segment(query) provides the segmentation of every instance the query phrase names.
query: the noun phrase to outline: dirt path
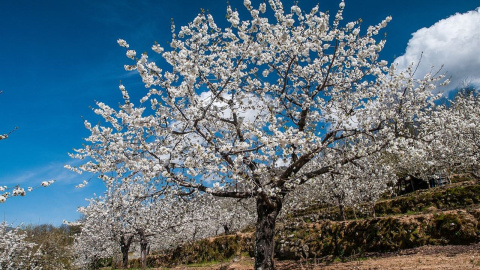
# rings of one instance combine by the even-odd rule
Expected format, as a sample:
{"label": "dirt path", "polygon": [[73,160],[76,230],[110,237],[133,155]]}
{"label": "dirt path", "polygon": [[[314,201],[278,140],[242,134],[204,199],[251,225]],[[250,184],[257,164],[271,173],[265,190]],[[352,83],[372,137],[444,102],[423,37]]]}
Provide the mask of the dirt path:
{"label": "dirt path", "polygon": [[[318,269],[333,270],[360,269],[367,270],[380,269],[402,270],[419,269],[442,270],[473,269],[480,269],[480,244],[468,246],[428,246],[387,254],[379,254],[378,257],[369,257],[342,263],[320,263],[310,268],[304,267],[304,269]],[[302,269],[289,267],[282,269]]]}
{"label": "dirt path", "polygon": [[[312,261],[308,262],[292,261],[277,261],[277,270],[303,269],[322,270],[349,270],[353,269],[370,270],[408,270],[412,269],[433,270],[449,270],[480,269],[480,243],[475,245],[443,246],[427,246],[390,253],[372,253],[360,258],[349,258],[349,262],[338,262]],[[206,267],[194,267],[180,266],[174,269],[204,270],[249,270],[253,269],[253,260],[250,258],[244,258],[237,261]]]}

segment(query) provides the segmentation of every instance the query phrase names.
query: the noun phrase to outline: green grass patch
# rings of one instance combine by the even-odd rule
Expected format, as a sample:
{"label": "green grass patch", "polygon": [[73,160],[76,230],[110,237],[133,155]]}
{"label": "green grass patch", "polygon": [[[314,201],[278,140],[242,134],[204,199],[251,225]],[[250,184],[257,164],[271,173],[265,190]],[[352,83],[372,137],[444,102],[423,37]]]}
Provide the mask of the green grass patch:
{"label": "green grass patch", "polygon": [[208,262],[193,263],[185,265],[187,267],[208,267],[215,266],[222,263],[227,262],[225,261],[206,261]]}

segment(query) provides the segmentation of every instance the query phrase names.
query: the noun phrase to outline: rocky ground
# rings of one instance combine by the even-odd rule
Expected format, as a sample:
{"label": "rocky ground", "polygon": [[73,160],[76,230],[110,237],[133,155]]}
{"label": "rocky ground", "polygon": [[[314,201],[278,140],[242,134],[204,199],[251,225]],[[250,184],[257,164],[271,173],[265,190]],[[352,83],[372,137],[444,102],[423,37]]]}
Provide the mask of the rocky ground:
{"label": "rocky ground", "polygon": [[[373,270],[381,270],[385,269],[390,270],[428,269],[435,270],[451,270],[474,269],[480,269],[480,244],[475,244],[471,245],[426,246],[387,253],[373,253],[367,254],[361,257],[349,257],[343,262],[337,259],[329,258],[323,258],[316,261],[277,261],[277,267],[279,270],[302,269],[348,270],[354,269]],[[253,262],[252,258],[243,258],[229,262],[213,265],[200,267],[184,266],[179,266],[173,269],[205,270],[209,269],[214,270],[248,270],[253,269]]]}

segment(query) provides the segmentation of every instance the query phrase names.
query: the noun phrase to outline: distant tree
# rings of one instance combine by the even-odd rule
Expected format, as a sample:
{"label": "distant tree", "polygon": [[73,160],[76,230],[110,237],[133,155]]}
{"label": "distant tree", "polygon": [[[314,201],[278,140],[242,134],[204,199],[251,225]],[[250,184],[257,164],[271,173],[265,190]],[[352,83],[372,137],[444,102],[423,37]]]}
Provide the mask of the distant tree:
{"label": "distant tree", "polygon": [[439,129],[436,133],[435,143],[437,147],[433,152],[432,159],[440,163],[447,170],[451,172],[466,173],[480,181],[480,92],[474,88],[468,88],[459,92],[452,102],[451,106],[439,112],[439,115],[431,120],[430,125],[433,129],[436,125]]}
{"label": "distant tree", "polygon": [[[78,210],[85,216],[81,222],[82,232],[77,236],[78,257],[83,260],[83,264],[91,265],[108,254],[88,252],[89,256],[85,255],[84,249],[100,249],[94,247],[98,241],[102,241],[115,248],[106,249],[114,253],[118,249],[122,255],[122,267],[127,268],[129,253],[135,243],[139,244],[142,269],[146,267],[146,258],[152,240],[157,239],[156,247],[160,249],[166,249],[178,246],[184,243],[216,235],[220,232],[218,228],[235,230],[245,227],[253,222],[253,211],[245,211],[247,205],[231,198],[215,198],[209,194],[185,194],[179,198],[168,193],[160,196],[164,191],[159,193],[154,190],[147,190],[143,184],[135,181],[109,181],[109,185],[103,197],[91,199],[89,205]],[[202,205],[201,209],[196,209],[195,205]],[[223,200],[220,204],[219,200]]]}
{"label": "distant tree", "polygon": [[112,258],[117,249],[115,249],[116,243],[112,242],[107,236],[108,235],[107,228],[95,226],[91,223],[86,223],[82,225],[82,231],[76,235],[72,248],[74,253],[74,257],[73,264],[80,269],[98,269],[99,263],[101,259]]}
{"label": "distant tree", "polygon": [[467,91],[460,91],[454,99],[445,104],[439,105],[430,111],[430,117],[420,118],[414,138],[403,138],[394,142],[391,148],[387,149],[390,154],[386,156],[399,175],[404,176],[413,176],[426,181],[430,178],[437,177],[441,174],[456,173],[463,173],[470,174],[473,178],[480,179],[480,168],[478,160],[480,159],[480,113],[480,96],[477,90],[471,88]]}
{"label": "distant tree", "polygon": [[35,250],[37,263],[43,270],[65,270],[74,269],[72,264],[73,258],[73,253],[71,249],[73,242],[73,235],[68,226],[63,226],[57,227],[50,225],[42,224],[44,225],[32,225],[22,226],[21,230],[25,233],[27,241],[36,244]]}
{"label": "distant tree", "polygon": [[250,200],[230,198],[223,198],[215,197],[210,195],[208,200],[211,208],[211,211],[206,211],[211,217],[211,225],[218,229],[213,234],[218,235],[220,231],[221,233],[230,234],[241,230],[250,225],[255,224],[256,215],[255,202],[251,198]]}
{"label": "distant tree", "polygon": [[[122,267],[127,269],[129,254],[134,243],[138,242],[140,245],[140,251],[142,267],[146,267],[146,259],[149,243],[149,239],[154,236],[162,238],[165,234],[171,233],[172,223],[177,222],[178,216],[182,215],[183,211],[183,207],[176,207],[181,205],[174,205],[175,201],[172,196],[159,199],[154,194],[156,190],[150,190],[144,185],[139,182],[142,178],[138,177],[127,181],[115,181],[113,177],[108,179],[107,191],[105,192],[104,196],[90,199],[88,206],[79,208],[79,211],[86,217],[81,221],[82,231],[77,240],[79,245],[83,242],[87,247],[92,244],[98,245],[88,237],[95,239],[104,239],[104,243],[109,243],[114,247],[112,251],[120,251],[122,258]],[[90,260],[97,260],[101,258],[100,255],[106,255],[91,253]]]}
{"label": "distant tree", "polygon": [[[248,20],[240,20],[239,13],[228,6],[227,17],[230,26],[223,29],[217,26],[210,14],[201,13],[192,22],[173,33],[169,52],[156,43],[151,49],[161,54],[160,66],[149,60],[146,52],[132,65],[127,65],[126,70],[137,70],[148,91],[136,108],[124,86],[120,86],[125,101],[118,110],[98,101],[95,111],[105,122],[94,126],[86,121],[86,126],[91,132],[86,145],[71,156],[87,161],[73,170],[103,174],[121,169],[123,174],[142,174],[148,181],[147,185],[175,186],[187,193],[194,191],[208,193],[214,196],[255,200],[257,214],[255,252],[255,269],[274,269],[273,257],[275,224],[286,196],[303,185],[320,177],[334,174],[338,168],[350,164],[354,169],[356,161],[384,150],[398,138],[410,136],[404,127],[415,120],[428,116],[434,98],[431,91],[442,76],[428,74],[421,79],[415,79],[412,66],[402,73],[377,55],[384,48],[385,40],[377,41],[376,37],[392,18],[388,17],[383,21],[361,33],[359,21],[342,24],[345,3],[340,1],[340,8],[331,21],[329,13],[319,12],[318,6],[304,13],[296,4],[287,12],[279,0],[268,0],[273,16],[265,15],[267,4],[262,2],[256,10],[248,0],[243,2],[252,17]],[[135,60],[136,51],[129,49],[126,56]],[[130,48],[125,40],[117,40],[122,47]],[[303,200],[305,193],[299,193],[295,199]]]}
{"label": "distant tree", "polygon": [[[110,190],[105,197],[101,197],[89,200],[90,202],[88,206],[79,208],[79,210],[85,217],[81,230],[86,232],[80,235],[80,240],[86,239],[87,243],[98,245],[86,237],[90,236],[95,239],[99,239],[105,243],[114,243],[116,250],[120,250],[122,257],[122,266],[125,270],[128,266],[128,254],[136,233],[129,222],[132,212],[138,209],[127,204],[130,202],[122,200],[125,198],[116,195],[115,193],[109,193],[113,190]],[[93,253],[91,259],[94,261],[101,258],[97,254]]]}
{"label": "distant tree", "polygon": [[13,228],[8,227],[7,223],[3,222],[0,225],[0,269],[11,270],[23,269],[28,270],[41,270],[42,268],[38,263],[39,254],[36,254],[34,248],[36,244],[26,240],[27,235],[21,231],[19,227]]}
{"label": "distant tree", "polygon": [[[377,154],[361,159],[357,160],[353,163],[349,163],[339,166],[329,174],[313,179],[297,189],[287,196],[285,202],[285,209],[290,211],[304,208],[314,204],[325,204],[339,207],[340,218],[346,220],[345,209],[349,208],[362,211],[367,210],[375,215],[374,208],[375,202],[383,195],[387,194],[391,189],[396,179],[396,175],[393,173],[392,168],[381,160],[381,155]],[[300,196],[304,200],[299,200]]]}
{"label": "distant tree", "polygon": [[[175,232],[182,232],[176,237],[177,244],[184,242],[194,241],[218,235],[223,233],[228,234],[242,229],[255,223],[256,214],[254,200],[216,197],[207,193],[196,193],[187,201],[180,200],[185,208],[185,213],[182,221],[178,222],[180,225],[175,228]],[[184,240],[181,240],[183,236]]]}

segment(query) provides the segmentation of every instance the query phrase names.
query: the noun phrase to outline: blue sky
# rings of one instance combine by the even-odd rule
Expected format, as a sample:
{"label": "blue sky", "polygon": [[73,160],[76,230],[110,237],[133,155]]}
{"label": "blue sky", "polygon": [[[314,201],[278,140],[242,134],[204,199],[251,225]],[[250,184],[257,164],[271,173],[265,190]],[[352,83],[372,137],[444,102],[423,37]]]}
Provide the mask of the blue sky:
{"label": "blue sky", "polygon": [[[83,189],[74,188],[86,178],[64,169],[63,165],[75,162],[66,155],[74,148],[82,146],[82,138],[89,136],[83,124],[83,118],[95,123],[97,118],[91,110],[97,100],[113,105],[119,102],[121,97],[118,87],[120,80],[132,91],[145,91],[138,76],[132,76],[123,69],[124,64],[130,63],[126,57],[124,48],[119,47],[116,42],[118,38],[125,39],[136,52],[149,51],[155,40],[164,46],[170,39],[170,17],[178,27],[194,19],[202,8],[209,11],[220,25],[225,25],[226,1],[192,0],[165,1],[161,0],[128,1],[124,0],[76,0],[14,1],[0,0],[0,92],[0,133],[6,133],[19,126],[9,139],[0,141],[0,185],[38,186],[44,180],[57,179],[56,183],[47,188],[41,188],[29,193],[23,198],[12,198],[0,205],[0,216],[9,222],[38,224],[47,223],[58,225],[65,219],[72,221],[80,217],[75,208],[86,204],[84,199],[102,192],[102,182],[93,181]],[[364,27],[377,23],[389,15],[394,18],[387,28],[387,43],[381,57],[390,62],[408,52],[404,59],[418,59],[418,53],[425,49],[435,52],[424,57],[425,69],[442,61],[447,64],[451,75],[455,75],[457,85],[460,81],[480,82],[480,57],[476,48],[480,46],[480,30],[470,24],[477,25],[479,0],[411,1],[347,0],[344,16],[346,22],[362,18]],[[299,7],[310,10],[318,2],[322,11],[336,12],[339,1],[325,0],[299,0]],[[244,14],[243,0],[229,0],[230,4]],[[284,7],[290,7],[294,0],[284,0]],[[252,0],[254,7],[259,4],[259,0]],[[437,48],[440,40],[445,49]],[[466,58],[472,61],[459,61]],[[443,19],[445,23],[436,23]]]}

